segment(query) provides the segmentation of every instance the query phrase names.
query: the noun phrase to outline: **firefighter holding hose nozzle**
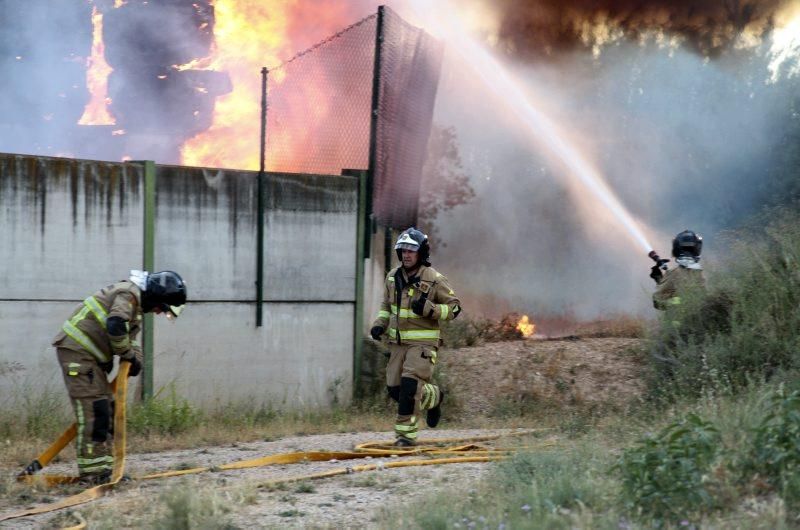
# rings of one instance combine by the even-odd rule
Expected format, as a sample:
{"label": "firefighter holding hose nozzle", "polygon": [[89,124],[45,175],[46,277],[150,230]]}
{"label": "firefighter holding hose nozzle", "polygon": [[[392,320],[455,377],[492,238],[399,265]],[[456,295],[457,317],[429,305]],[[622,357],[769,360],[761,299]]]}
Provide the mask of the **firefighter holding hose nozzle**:
{"label": "firefighter holding hose nozzle", "polygon": [[657,263],[651,269],[650,277],[656,282],[657,288],[653,295],[654,308],[661,310],[666,310],[671,306],[677,306],[681,304],[680,292],[687,287],[693,287],[704,289],[705,284],[700,259],[703,243],[702,237],[694,231],[687,229],[676,235],[672,243],[672,255],[678,267],[668,269],[666,264],[670,261],[658,256],[655,251],[651,251],[648,256]]}

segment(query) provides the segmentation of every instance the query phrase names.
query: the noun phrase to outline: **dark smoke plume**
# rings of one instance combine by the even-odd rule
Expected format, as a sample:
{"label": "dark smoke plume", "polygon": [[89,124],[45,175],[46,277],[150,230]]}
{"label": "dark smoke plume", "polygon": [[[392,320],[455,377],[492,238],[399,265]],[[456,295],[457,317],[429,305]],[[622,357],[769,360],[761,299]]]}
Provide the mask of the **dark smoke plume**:
{"label": "dark smoke plume", "polygon": [[491,5],[500,11],[499,42],[509,53],[525,58],[546,58],[577,49],[590,48],[598,42],[596,29],[603,26],[609,27],[628,39],[637,40],[652,32],[662,32],[667,35],[679,37],[688,48],[707,57],[716,57],[731,49],[740,35],[747,34],[760,39],[773,28],[775,15],[795,0],[492,0]]}

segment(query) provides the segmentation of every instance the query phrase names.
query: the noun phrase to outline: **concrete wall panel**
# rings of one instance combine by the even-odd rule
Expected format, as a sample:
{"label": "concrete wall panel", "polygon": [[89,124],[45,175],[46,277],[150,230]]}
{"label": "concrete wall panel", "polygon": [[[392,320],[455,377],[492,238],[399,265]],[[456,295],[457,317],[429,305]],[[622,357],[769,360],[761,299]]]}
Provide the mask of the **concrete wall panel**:
{"label": "concrete wall panel", "polygon": [[258,404],[271,404],[277,407],[298,408],[330,405],[335,392],[340,402],[348,402],[352,391],[352,342],[353,304],[301,304],[273,303],[264,305],[264,327],[256,328],[254,324],[254,305],[242,303],[194,303],[175,323],[158,318],[156,327],[155,390],[173,383],[180,394],[200,403],[251,401]]}

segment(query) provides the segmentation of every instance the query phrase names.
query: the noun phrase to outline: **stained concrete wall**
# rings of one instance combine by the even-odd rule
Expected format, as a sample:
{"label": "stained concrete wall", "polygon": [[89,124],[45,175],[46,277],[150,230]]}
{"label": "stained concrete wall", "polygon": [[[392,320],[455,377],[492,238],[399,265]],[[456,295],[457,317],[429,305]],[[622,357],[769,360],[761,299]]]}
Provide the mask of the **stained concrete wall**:
{"label": "stained concrete wall", "polygon": [[[156,317],[154,379],[156,391],[173,383],[178,393],[198,403],[246,400],[292,407],[326,405],[335,397],[342,403],[351,396],[355,283],[357,183],[353,177],[271,174],[266,178],[264,326],[255,327],[256,235],[256,173],[156,165],[155,270],[178,270],[188,284],[189,302],[182,317],[174,323]],[[140,268],[143,260],[144,180],[142,163],[105,163],[0,154],[0,354],[0,392],[8,392],[14,379],[27,378],[59,382],[50,341],[77,302],[98,288],[126,276],[130,268]]]}

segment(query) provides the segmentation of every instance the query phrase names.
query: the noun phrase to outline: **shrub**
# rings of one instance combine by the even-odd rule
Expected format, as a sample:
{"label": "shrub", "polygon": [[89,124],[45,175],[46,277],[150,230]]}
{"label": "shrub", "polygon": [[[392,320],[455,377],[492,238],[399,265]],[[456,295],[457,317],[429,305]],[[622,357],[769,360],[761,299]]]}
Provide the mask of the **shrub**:
{"label": "shrub", "polygon": [[681,292],[682,305],[672,308],[664,314],[657,334],[652,337],[651,348],[655,371],[651,387],[654,391],[695,396],[721,387],[736,392],[747,386],[751,380],[769,379],[781,371],[800,369],[800,334],[796,333],[800,325],[800,215],[792,212],[773,213],[773,220],[757,231],[741,232],[728,236],[731,255],[724,270],[710,276],[707,292]]}
{"label": "shrub", "polygon": [[134,433],[145,435],[158,434],[166,434],[173,435],[187,431],[199,425],[202,420],[202,413],[183,398],[178,397],[175,388],[171,385],[169,395],[165,398],[154,397],[134,406],[131,411],[128,423],[130,430]]}
{"label": "shrub", "polygon": [[702,508],[712,508],[717,504],[710,487],[709,472],[719,456],[718,449],[720,438],[719,432],[713,425],[694,414],[690,414],[685,420],[671,423],[654,436],[648,436],[638,441],[635,446],[624,451],[614,468],[621,475],[623,494],[629,507],[660,520],[672,521]]}
{"label": "shrub", "polygon": [[797,505],[800,500],[800,482],[797,477],[800,473],[800,392],[796,391],[788,394],[781,388],[770,397],[768,411],[759,426],[755,429],[750,456],[745,465],[745,470],[756,473],[767,480],[772,487],[776,488],[790,505]]}

